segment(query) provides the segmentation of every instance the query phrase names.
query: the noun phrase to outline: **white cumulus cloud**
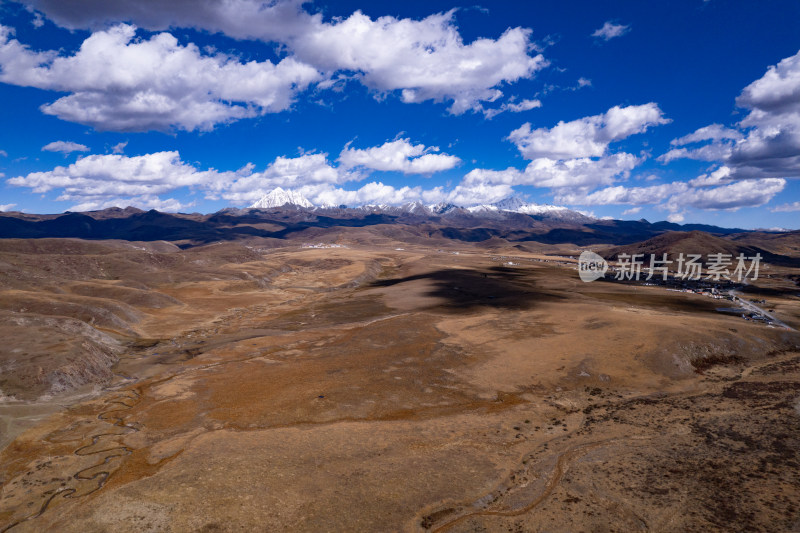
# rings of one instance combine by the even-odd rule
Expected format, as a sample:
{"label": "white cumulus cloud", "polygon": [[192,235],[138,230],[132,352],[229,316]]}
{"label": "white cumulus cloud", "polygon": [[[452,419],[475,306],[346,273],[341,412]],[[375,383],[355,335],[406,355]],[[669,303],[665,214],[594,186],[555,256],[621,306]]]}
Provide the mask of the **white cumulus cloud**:
{"label": "white cumulus cloud", "polygon": [[674,194],[684,192],[690,188],[685,182],[673,182],[673,183],[644,187],[628,187],[620,185],[604,188],[587,194],[570,192],[557,196],[556,200],[565,203],[584,205],[635,205],[656,204],[664,201]]}
{"label": "white cumulus cloud", "polygon": [[100,210],[112,207],[118,207],[123,208],[131,206],[146,210],[153,209],[163,212],[176,212],[185,211],[193,206],[195,202],[183,203],[173,198],[164,199],[154,196],[144,195],[142,196],[120,198],[85,200],[80,203],[73,205],[69,210],[75,212]]}
{"label": "white cumulus cloud", "polygon": [[768,178],[753,180],[742,180],[713,187],[696,187],[689,183],[679,181],[646,187],[629,187],[618,185],[605,188],[589,193],[570,192],[556,196],[556,202],[583,205],[654,205],[675,214],[690,208],[710,210],[735,210],[745,207],[758,207],[767,203],[785,188],[786,181],[782,179]]}
{"label": "white cumulus cloud", "polygon": [[[735,142],[743,139],[744,135],[737,130],[725,127],[719,124],[714,124],[697,129],[692,133],[672,140],[670,144],[681,148],[673,148],[656,159],[665,164],[676,159],[692,159],[706,161],[720,161],[729,157],[732,151]],[[709,144],[687,148],[685,146],[704,142],[710,140]]]}
{"label": "white cumulus cloud", "polygon": [[414,103],[430,100],[451,102],[450,113],[459,114],[469,110],[480,110],[481,102],[492,102],[503,95],[498,86],[529,77],[548,64],[541,54],[531,55],[530,29],[508,28],[498,39],[480,38],[470,43],[464,43],[453,21],[453,11],[429,16],[421,20],[401,19],[387,16],[373,19],[358,11],[345,19],[328,23],[322,22],[321,17],[313,17],[311,27],[302,35],[290,40],[289,46],[299,57],[325,71],[353,71],[365,86],[381,92],[399,91],[403,102]]}
{"label": "white cumulus cloud", "polygon": [[181,161],[178,152],[159,152],[141,156],[129,157],[114,154],[102,155],[90,155],[79,159],[69,166],[59,166],[50,171],[29,173],[25,176],[12,177],[6,181],[10,185],[29,188],[36,193],[45,193],[56,189],[61,192],[56,200],[76,202],[78,207],[105,205],[110,199],[140,197],[155,198],[159,195],[181,187],[212,186],[218,177],[214,172],[200,172],[194,167]]}
{"label": "white cumulus cloud", "polygon": [[480,204],[490,204],[504,199],[513,195],[514,191],[510,185],[503,183],[494,184],[484,183],[479,183],[469,184],[465,183],[457,186],[445,196],[445,201],[457,205],[468,206]]}
{"label": "white cumulus cloud", "polygon": [[508,138],[516,145],[523,157],[530,159],[542,158],[559,159],[590,157],[599,157],[606,154],[610,143],[623,139],[632,135],[645,132],[649,127],[669,123],[655,103],[623,107],[615,106],[603,114],[586,117],[568,122],[562,121],[552,128],[544,128],[532,129],[530,123],[526,123],[511,133]]}
{"label": "white cumulus cloud", "polygon": [[719,124],[711,124],[711,125],[699,128],[695,132],[673,140],[669,143],[675,146],[682,146],[693,143],[710,140],[714,141],[729,140],[740,140],[744,137],[742,133],[738,131]]}
{"label": "white cumulus cloud", "polygon": [[463,185],[473,187],[484,184],[516,186],[523,185],[553,189],[565,195],[570,191],[586,191],[600,186],[609,185],[620,179],[628,178],[631,170],[640,163],[641,159],[631,154],[622,152],[596,159],[588,158],[580,158],[561,160],[546,158],[537,158],[530,162],[523,171],[509,166],[506,170],[474,169],[464,176]]}
{"label": "white cumulus cloud", "polygon": [[640,158],[628,153],[621,152],[597,159],[585,158],[558,160],[547,158],[534,159],[526,168],[522,176],[522,184],[556,189],[563,188],[592,188],[603,185],[607,185],[621,178],[627,178],[631,170],[641,162]]}
{"label": "white cumulus cloud", "polygon": [[658,158],[665,163],[678,158],[689,158],[717,162],[730,169],[730,179],[781,178],[800,178],[800,52],[769,67],[764,75],[744,88],[735,103],[747,111],[747,115],[736,125],[737,129],[726,128],[718,124],[713,124],[671,142],[676,146],[705,142],[706,144],[697,147],[673,149]]}
{"label": "white cumulus cloud", "polygon": [[778,178],[767,178],[763,179],[745,179],[722,186],[706,188],[693,188],[681,194],[673,196],[668,202],[668,206],[674,210],[686,206],[703,209],[720,210],[736,210],[743,207],[758,207],[767,203],[785,188],[786,180]]}
{"label": "white cumulus cloud", "polygon": [[265,193],[276,187],[292,188],[301,192],[314,202],[313,197],[323,190],[330,190],[331,185],[360,180],[365,177],[358,173],[332,166],[329,161],[326,153],[309,153],[294,158],[279,156],[262,171],[253,173],[253,165],[247,165],[235,173],[227,173],[224,180],[215,180],[220,184],[216,189],[221,197],[238,204],[252,203],[257,200]]}
{"label": "white cumulus cloud", "polygon": [[430,174],[451,169],[458,165],[461,161],[458,157],[446,154],[439,154],[439,147],[427,147],[422,144],[412,144],[409,139],[396,139],[379,146],[362,149],[351,148],[349,143],[341,153],[338,160],[341,165],[346,168],[362,167],[368,169],[383,171],[398,171],[407,174]]}
{"label": "white cumulus cloud", "polygon": [[[481,38],[465,43],[454,21],[454,11],[434,14],[419,20],[387,16],[372,18],[358,11],[346,17],[325,21],[321,14],[307,12],[301,0],[279,0],[267,3],[257,0],[197,1],[181,0],[166,2],[152,0],[107,2],[99,0],[19,0],[64,27],[93,29],[101,33],[110,25],[120,22],[131,22],[152,31],[186,27],[222,33],[237,39],[248,39],[279,44],[289,55],[285,69],[296,74],[290,85],[280,84],[291,77],[289,72],[270,73],[275,81],[272,107],[282,111],[292,99],[296,88],[302,89],[312,81],[320,81],[320,87],[330,87],[338,75],[360,82],[380,95],[396,92],[404,102],[413,103],[430,100],[450,103],[449,111],[458,114],[469,110],[482,111],[482,103],[495,101],[503,95],[500,86],[530,77],[548,64],[542,55],[534,52],[528,28],[509,28],[497,38]],[[211,105],[227,98],[212,92],[213,98],[205,100],[205,125],[251,116],[242,107]],[[166,111],[171,102],[147,98],[139,107],[158,105],[154,110]],[[89,103],[85,94],[73,101],[74,107]],[[66,110],[57,107],[58,115],[69,120],[74,118]],[[228,99],[244,104],[254,103],[241,97]],[[301,65],[311,70],[297,79]],[[317,71],[326,74],[324,83],[316,77]],[[195,124],[187,124],[186,129],[200,128]],[[114,109],[119,108],[123,102],[115,102]],[[255,103],[262,110],[271,108]],[[220,78],[232,75],[219,73]],[[244,87],[249,81],[243,77]],[[36,67],[29,62],[27,68]]]}
{"label": "white cumulus cloud", "polygon": [[99,130],[132,131],[179,129],[190,130],[207,130],[219,123],[288,109],[296,93],[322,78],[317,69],[288,57],[277,63],[252,61],[245,63],[224,54],[203,54],[195,44],[180,45],[172,34],[162,33],[137,41],[135,26],[123,24],[91,34],[74,55],[61,55],[55,51],[36,52],[11,37],[12,29],[0,25],[0,82],[70,93],[42,107],[42,111],[66,120],[92,126]]}

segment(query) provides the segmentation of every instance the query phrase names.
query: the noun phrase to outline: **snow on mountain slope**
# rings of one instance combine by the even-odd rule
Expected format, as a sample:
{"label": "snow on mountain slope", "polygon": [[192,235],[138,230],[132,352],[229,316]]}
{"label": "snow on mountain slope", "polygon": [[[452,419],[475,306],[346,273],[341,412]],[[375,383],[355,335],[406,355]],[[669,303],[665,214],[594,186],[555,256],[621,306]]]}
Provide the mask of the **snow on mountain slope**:
{"label": "snow on mountain slope", "polygon": [[[444,203],[429,205],[425,205],[418,201],[396,206],[382,204],[376,205],[361,205],[353,208],[363,212],[400,216],[404,215],[427,216],[455,216],[469,213],[473,215],[499,219],[506,217],[506,213],[514,213],[547,217],[573,221],[585,221],[592,218],[566,207],[544,204],[528,203],[517,197],[510,197],[495,203],[478,205],[466,208]],[[276,208],[284,206],[312,209],[316,209],[312,203],[301,194],[290,189],[286,190],[278,187],[262,197],[259,201],[249,207],[254,208]],[[330,208],[333,206],[324,206],[320,209]]]}
{"label": "snow on mountain slope", "polygon": [[562,206],[558,206],[547,204],[541,204],[527,203],[517,197],[511,197],[495,203],[479,205],[467,208],[468,211],[474,214],[491,214],[503,212],[511,212],[532,215],[538,215],[566,219],[583,219],[590,218],[578,212]]}
{"label": "snow on mountain slope", "polygon": [[279,187],[274,189],[265,195],[259,200],[250,206],[250,208],[260,208],[264,209],[280,207],[288,205],[306,208],[313,208],[314,206],[311,202],[300,193],[290,190],[285,190]]}

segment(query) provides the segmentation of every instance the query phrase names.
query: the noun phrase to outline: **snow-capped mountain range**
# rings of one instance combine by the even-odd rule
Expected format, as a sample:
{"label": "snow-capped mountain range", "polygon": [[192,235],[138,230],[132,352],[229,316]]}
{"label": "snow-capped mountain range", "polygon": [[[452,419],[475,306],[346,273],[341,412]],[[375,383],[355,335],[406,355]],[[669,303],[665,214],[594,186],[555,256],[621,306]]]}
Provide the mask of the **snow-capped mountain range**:
{"label": "snow-capped mountain range", "polygon": [[[420,202],[411,202],[397,206],[383,204],[358,206],[352,209],[364,212],[380,214],[399,215],[435,216],[444,216],[457,214],[490,217],[501,217],[509,213],[514,213],[577,221],[587,221],[594,218],[565,207],[546,204],[528,203],[517,197],[511,197],[495,203],[478,205],[464,208],[456,205],[443,203],[427,205]],[[314,210],[337,209],[337,206],[316,206],[300,193],[292,190],[286,190],[278,187],[265,195],[249,207],[258,209],[289,208]]]}
{"label": "snow-capped mountain range", "polygon": [[292,190],[285,190],[279,187],[269,192],[256,202],[249,207],[252,208],[259,208],[263,209],[276,208],[286,206],[292,206],[304,208],[314,208],[315,206],[306,198],[301,194]]}

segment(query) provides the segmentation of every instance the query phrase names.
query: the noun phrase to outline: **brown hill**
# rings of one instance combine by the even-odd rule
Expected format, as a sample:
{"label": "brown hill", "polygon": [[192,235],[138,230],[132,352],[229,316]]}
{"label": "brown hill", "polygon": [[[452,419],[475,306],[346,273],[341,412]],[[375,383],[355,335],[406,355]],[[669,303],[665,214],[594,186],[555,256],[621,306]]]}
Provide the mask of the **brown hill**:
{"label": "brown hill", "polygon": [[[709,255],[718,253],[729,254],[734,258],[742,254],[750,258],[759,253],[764,261],[772,264],[786,266],[800,266],[800,254],[786,246],[774,246],[776,239],[771,239],[772,235],[760,233],[746,234],[746,238],[733,239],[728,237],[719,237],[701,231],[679,232],[671,231],[637,243],[610,248],[601,253],[606,259],[615,260],[622,254],[644,254],[646,260],[653,254],[660,258],[666,253],[669,260],[675,261],[682,253],[685,257],[691,254],[701,254],[704,265]],[[779,250],[792,253],[776,253],[770,250]],[[772,241],[772,246],[764,245]]]}
{"label": "brown hill", "polygon": [[776,254],[794,257],[800,257],[800,231],[793,231],[791,232],[777,233],[755,232],[736,234],[729,236],[730,239],[740,245],[751,246],[760,248]]}

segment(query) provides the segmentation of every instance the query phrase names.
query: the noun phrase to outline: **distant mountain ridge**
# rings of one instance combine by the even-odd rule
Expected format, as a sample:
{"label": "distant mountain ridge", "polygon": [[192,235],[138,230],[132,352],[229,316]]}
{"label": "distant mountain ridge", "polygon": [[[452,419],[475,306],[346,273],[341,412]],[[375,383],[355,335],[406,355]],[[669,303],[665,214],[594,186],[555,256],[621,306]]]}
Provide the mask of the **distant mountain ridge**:
{"label": "distant mountain ridge", "polygon": [[[627,245],[640,242],[669,232],[698,230],[732,239],[753,235],[747,239],[750,246],[769,238],[776,253],[794,254],[793,238],[800,232],[785,233],[778,241],[773,234],[693,224],[682,225],[666,222],[598,220],[570,210],[555,209],[556,215],[519,213],[491,205],[472,210],[449,204],[427,206],[417,202],[401,206],[321,207],[302,207],[282,200],[303,201],[294,196],[274,194],[270,200],[280,201],[282,205],[270,208],[227,208],[211,214],[167,214],[153,210],[145,212],[135,208],[113,208],[91,212],[42,215],[22,213],[0,213],[0,238],[46,238],[117,239],[133,241],[170,241],[184,248],[210,242],[259,238],[274,240],[274,245],[287,240],[315,240],[345,235],[359,227],[367,230],[377,239],[391,239],[440,246],[450,241],[475,242],[499,242],[503,240],[514,246],[533,242],[546,245],[568,243],[578,246],[601,245]],[[522,209],[522,205],[516,202],[500,206]]]}
{"label": "distant mountain ridge", "polygon": [[[133,207],[74,213],[43,215],[20,213],[0,213],[0,238],[45,238],[118,239],[132,241],[170,241],[184,248],[212,242],[235,240],[266,239],[276,247],[287,241],[330,239],[355,234],[368,241],[392,240],[440,247],[451,241],[491,243],[505,242],[513,246],[570,244],[580,247],[599,245],[627,246],[674,232],[700,231],[731,241],[740,240],[739,246],[757,248],[767,241],[776,255],[796,255],[799,232],[790,232],[779,238],[767,232],[756,232],[698,224],[598,219],[561,206],[528,203],[515,196],[498,202],[468,207],[445,203],[426,205],[420,202],[410,202],[402,205],[316,206],[296,191],[276,187],[248,208],[226,208],[211,214],[169,214],[151,210],[146,212]],[[660,239],[646,246],[658,250],[663,244]],[[668,239],[667,248],[671,247],[673,236]]]}
{"label": "distant mountain ridge", "polygon": [[[485,216],[498,215],[502,217],[502,213],[515,213],[584,222],[596,219],[566,207],[547,204],[528,203],[518,197],[513,196],[494,203],[465,207],[444,203],[426,205],[418,201],[410,202],[397,206],[382,204],[365,204],[352,208],[371,213],[378,213],[394,215],[407,214],[422,216],[446,216],[451,213],[460,214],[468,213]],[[285,207],[316,210],[336,209],[336,206],[316,206],[300,193],[290,189],[285,189],[278,187],[269,192],[256,202],[248,207],[252,209],[271,209]]]}

